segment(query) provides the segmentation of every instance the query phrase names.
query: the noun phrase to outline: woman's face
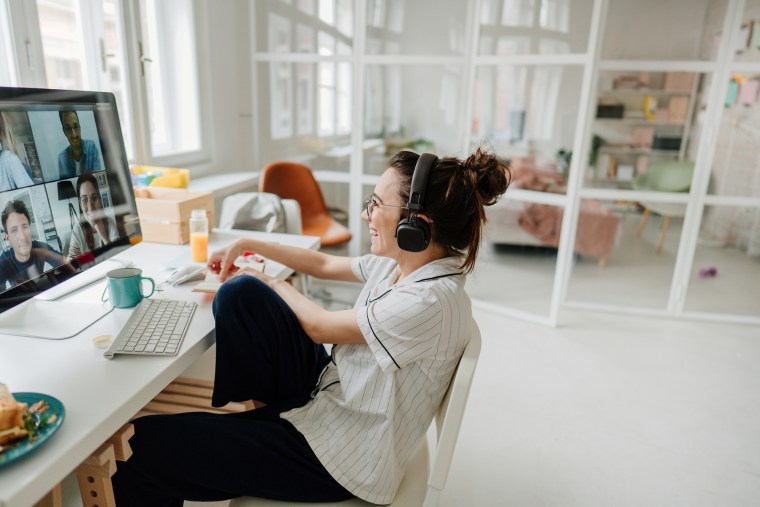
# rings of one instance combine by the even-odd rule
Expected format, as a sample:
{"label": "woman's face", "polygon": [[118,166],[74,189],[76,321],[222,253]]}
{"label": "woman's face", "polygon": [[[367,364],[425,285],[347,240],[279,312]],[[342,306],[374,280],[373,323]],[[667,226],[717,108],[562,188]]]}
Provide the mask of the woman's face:
{"label": "woman's face", "polygon": [[100,194],[97,188],[90,181],[85,181],[80,187],[80,192],[79,199],[81,208],[85,218],[93,226],[96,220],[102,217],[102,206]]}
{"label": "woman's face", "polygon": [[402,251],[398,246],[395,234],[396,228],[401,218],[402,210],[404,206],[398,194],[399,180],[395,170],[390,168],[383,173],[376,185],[373,193],[369,198],[369,204],[362,214],[362,219],[368,223],[371,239],[371,254],[397,259]]}

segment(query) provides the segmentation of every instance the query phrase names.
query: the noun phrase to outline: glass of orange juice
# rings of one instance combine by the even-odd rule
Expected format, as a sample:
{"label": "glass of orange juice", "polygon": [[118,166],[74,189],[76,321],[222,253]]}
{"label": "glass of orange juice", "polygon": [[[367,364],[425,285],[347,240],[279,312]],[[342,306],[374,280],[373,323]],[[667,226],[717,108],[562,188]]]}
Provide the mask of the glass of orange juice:
{"label": "glass of orange juice", "polygon": [[207,262],[208,258],[208,221],[205,209],[191,210],[190,224],[190,241],[192,260],[194,262]]}

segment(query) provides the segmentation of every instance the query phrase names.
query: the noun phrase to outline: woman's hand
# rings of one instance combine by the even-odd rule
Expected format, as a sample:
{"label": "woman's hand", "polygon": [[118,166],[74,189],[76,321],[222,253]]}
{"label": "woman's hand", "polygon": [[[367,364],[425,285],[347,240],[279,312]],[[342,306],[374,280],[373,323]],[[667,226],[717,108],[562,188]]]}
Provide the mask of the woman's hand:
{"label": "woman's hand", "polygon": [[243,239],[237,239],[224,247],[211,253],[208,259],[207,266],[210,271],[218,275],[221,282],[223,282],[238,269],[233,263],[241,254],[250,248]]}
{"label": "woman's hand", "polygon": [[260,271],[250,268],[244,268],[238,270],[232,275],[233,277],[242,276],[251,276],[255,277],[272,287],[272,283],[277,280],[262,271]]}

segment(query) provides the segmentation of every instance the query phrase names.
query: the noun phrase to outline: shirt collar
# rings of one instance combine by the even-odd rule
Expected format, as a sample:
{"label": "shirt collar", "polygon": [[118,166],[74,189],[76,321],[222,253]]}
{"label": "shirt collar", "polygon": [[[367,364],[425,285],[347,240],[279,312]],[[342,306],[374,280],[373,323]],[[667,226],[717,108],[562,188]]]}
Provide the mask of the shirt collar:
{"label": "shirt collar", "polygon": [[404,285],[408,283],[412,283],[429,278],[445,275],[463,274],[463,270],[461,264],[461,259],[457,257],[445,257],[426,264],[414,271],[397,285]]}

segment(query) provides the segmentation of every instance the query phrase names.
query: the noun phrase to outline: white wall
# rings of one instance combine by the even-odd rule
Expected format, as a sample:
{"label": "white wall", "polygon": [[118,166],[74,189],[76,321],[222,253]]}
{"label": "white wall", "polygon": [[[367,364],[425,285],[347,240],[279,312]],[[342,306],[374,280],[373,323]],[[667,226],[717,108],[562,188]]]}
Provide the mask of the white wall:
{"label": "white wall", "polygon": [[[610,0],[602,47],[602,58],[625,59],[674,59],[679,60],[698,59],[700,55],[701,37],[706,19],[708,0]],[[673,20],[678,20],[677,26],[673,24]]]}
{"label": "white wall", "polygon": [[222,2],[196,2],[197,26],[204,30],[205,44],[200,44],[199,53],[202,60],[201,73],[206,72],[200,78],[208,83],[208,88],[202,95],[207,115],[201,130],[207,138],[203,141],[210,146],[210,163],[194,168],[194,176],[251,170],[259,170],[250,165],[252,154],[251,99],[250,72],[251,68],[249,42],[249,8],[247,0],[230,0]]}

